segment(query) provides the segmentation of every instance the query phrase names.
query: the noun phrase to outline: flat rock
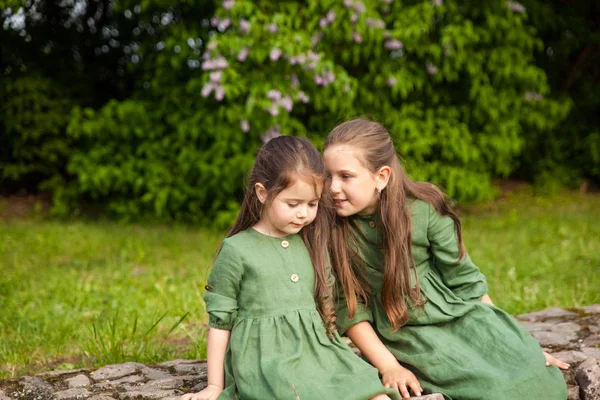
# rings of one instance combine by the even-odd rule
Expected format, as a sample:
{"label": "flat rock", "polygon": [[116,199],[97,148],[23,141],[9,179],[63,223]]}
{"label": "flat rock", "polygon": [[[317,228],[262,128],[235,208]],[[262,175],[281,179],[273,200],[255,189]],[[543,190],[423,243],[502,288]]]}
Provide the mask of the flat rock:
{"label": "flat rock", "polygon": [[11,398],[6,395],[4,391],[0,390],[0,400],[12,400]]}
{"label": "flat rock", "polygon": [[66,379],[65,381],[67,384],[69,388],[78,388],[85,387],[89,386],[91,382],[89,378],[87,376],[83,374],[79,374],[74,377]]}
{"label": "flat rock", "polygon": [[580,400],[579,387],[575,385],[569,385],[567,389],[568,389],[568,395],[567,400]]}
{"label": "flat rock", "polygon": [[129,391],[119,394],[119,399],[124,400],[140,400],[138,399],[147,400],[157,400],[169,397],[181,395],[182,393],[176,390],[150,390],[146,391],[136,390],[134,391]]}
{"label": "flat rock", "polygon": [[154,368],[153,368],[146,367],[141,370],[142,374],[147,378],[152,380],[165,379],[171,378],[173,376],[168,373],[162,370]]}
{"label": "flat rock", "polygon": [[592,359],[588,359],[578,366],[575,372],[575,376],[585,400],[596,400],[600,399],[600,360]]}
{"label": "flat rock", "polygon": [[52,392],[52,386],[40,378],[38,377],[24,376],[19,380],[19,384],[23,389],[25,391],[30,391],[34,392],[38,391],[47,392]]}
{"label": "flat rock", "polygon": [[600,348],[595,347],[591,348],[589,348],[585,347],[581,349],[581,352],[586,355],[587,358],[598,359],[600,360]]}
{"label": "flat rock", "polygon": [[444,399],[443,395],[439,394],[431,394],[422,396],[414,397],[410,397],[410,399],[419,400],[444,400]]}
{"label": "flat rock", "polygon": [[600,314],[600,304],[596,304],[594,305],[590,305],[582,307],[580,307],[578,308],[589,314]]}
{"label": "flat rock", "polygon": [[174,360],[163,362],[156,365],[167,368],[172,367],[176,365],[183,364],[195,364],[202,361],[196,360],[195,360],[175,359],[177,360]]}
{"label": "flat rock", "polygon": [[102,367],[95,371],[91,373],[92,378],[96,381],[113,380],[121,378],[126,376],[135,374],[145,366],[142,364],[130,362],[126,362],[128,363],[110,365]]}
{"label": "flat rock", "polygon": [[600,334],[593,334],[589,336],[582,342],[582,346],[587,347],[596,347],[600,345]]}
{"label": "flat rock", "polygon": [[99,395],[97,395],[90,398],[87,400],[115,400],[115,398],[114,397],[103,394]]}
{"label": "flat rock", "polygon": [[565,351],[553,353],[551,355],[569,364],[576,364],[586,360],[588,357],[587,355],[580,351],[569,350],[571,351]]}
{"label": "flat rock", "polygon": [[207,365],[204,363],[199,363],[195,364],[178,364],[174,366],[173,367],[178,374],[183,373],[187,374],[192,373],[206,373],[207,369]]}
{"label": "flat rock", "polygon": [[576,317],[577,315],[576,313],[560,308],[555,307],[531,313],[517,315],[517,318],[524,321],[538,321],[556,318],[571,317],[571,316]]}
{"label": "flat rock", "polygon": [[72,388],[62,391],[56,392],[52,395],[54,400],[71,400],[86,399],[93,394],[84,388]]}
{"label": "flat rock", "polygon": [[535,330],[530,332],[543,347],[555,345],[556,346],[568,345],[572,341],[577,340],[577,335],[581,328],[579,325],[573,322],[564,322],[562,323],[554,324],[547,330]]}
{"label": "flat rock", "polygon": [[44,379],[49,379],[62,377],[70,375],[74,375],[86,372],[89,372],[89,370],[85,368],[79,368],[81,369],[65,370],[56,370],[40,373],[35,376],[40,377]]}
{"label": "flat rock", "polygon": [[179,378],[169,378],[167,379],[163,379],[159,380],[151,381],[142,386],[140,389],[147,390],[162,389],[160,390],[172,389],[176,389],[180,388],[184,385],[184,381]]}

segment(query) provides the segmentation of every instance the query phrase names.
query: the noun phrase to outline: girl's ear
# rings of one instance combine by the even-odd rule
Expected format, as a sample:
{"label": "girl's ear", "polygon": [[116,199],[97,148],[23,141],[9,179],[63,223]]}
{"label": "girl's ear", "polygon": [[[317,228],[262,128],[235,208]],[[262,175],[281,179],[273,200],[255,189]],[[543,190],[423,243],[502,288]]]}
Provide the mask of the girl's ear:
{"label": "girl's ear", "polygon": [[268,193],[266,189],[263,184],[257,182],[254,186],[255,192],[259,200],[262,204],[264,204],[267,198]]}
{"label": "girl's ear", "polygon": [[375,174],[376,185],[378,191],[385,189],[389,181],[392,172],[391,167],[387,166],[382,166]]}

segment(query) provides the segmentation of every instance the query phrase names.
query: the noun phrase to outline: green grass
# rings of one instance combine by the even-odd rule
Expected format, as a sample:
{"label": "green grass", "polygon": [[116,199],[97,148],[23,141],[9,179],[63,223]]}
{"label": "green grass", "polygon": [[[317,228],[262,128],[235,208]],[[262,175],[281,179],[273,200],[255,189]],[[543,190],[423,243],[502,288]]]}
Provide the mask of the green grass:
{"label": "green grass", "polygon": [[[0,378],[32,374],[46,369],[101,365],[132,360],[148,363],[175,358],[201,358],[205,356],[205,328],[206,317],[202,296],[209,265],[223,234],[200,228],[177,226],[168,227],[83,221],[65,222],[43,220],[38,217],[0,221]],[[491,295],[496,304],[514,314],[555,306],[570,307],[600,302],[600,196],[566,192],[552,198],[536,197],[526,188],[501,200],[470,208],[463,213],[464,240],[471,256],[487,276]]]}

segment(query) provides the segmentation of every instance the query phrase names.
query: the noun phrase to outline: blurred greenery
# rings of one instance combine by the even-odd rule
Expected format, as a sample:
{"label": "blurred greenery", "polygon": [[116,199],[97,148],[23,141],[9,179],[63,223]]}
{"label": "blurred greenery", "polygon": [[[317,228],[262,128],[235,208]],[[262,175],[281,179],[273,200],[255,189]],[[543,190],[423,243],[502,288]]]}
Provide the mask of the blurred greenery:
{"label": "blurred greenery", "polygon": [[389,128],[413,178],[435,182],[461,203],[482,201],[496,195],[490,180],[496,177],[518,176],[535,183],[542,192],[550,193],[585,181],[597,184],[600,172],[600,137],[598,121],[599,26],[597,5],[591,0],[564,3],[558,0],[464,2],[460,0],[365,1],[261,1],[239,0],[194,2],[154,0],[113,2],[0,0],[2,33],[0,53],[0,193],[47,191],[54,196],[54,214],[65,216],[89,202],[126,220],[193,221],[222,228],[230,224],[238,207],[243,178],[266,134],[277,132],[308,137],[319,146],[330,129],[343,120],[363,114],[381,121]]}
{"label": "blurred greenery", "polygon": [[[76,220],[64,223],[35,217],[5,220],[0,226],[0,353],[0,378],[14,377],[54,368],[72,368],[132,360],[149,363],[178,358],[200,359],[206,356],[205,326],[206,316],[202,299],[207,274],[216,249],[224,234],[202,228]],[[462,211],[464,239],[469,253],[487,277],[491,297],[497,305],[514,314],[528,312],[554,306],[573,307],[600,302],[600,242],[593,239],[600,237],[600,196],[563,191],[552,197],[536,196],[532,188],[528,186],[498,199]]]}

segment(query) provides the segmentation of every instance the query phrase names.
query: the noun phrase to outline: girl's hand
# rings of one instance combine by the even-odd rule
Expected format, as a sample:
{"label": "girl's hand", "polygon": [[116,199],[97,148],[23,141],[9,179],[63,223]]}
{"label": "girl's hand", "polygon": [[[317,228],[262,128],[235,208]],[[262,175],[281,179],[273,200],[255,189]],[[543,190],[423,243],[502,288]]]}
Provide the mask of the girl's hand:
{"label": "girl's hand", "polygon": [[420,396],[423,391],[416,377],[412,372],[398,364],[398,365],[382,372],[382,382],[386,388],[393,388],[399,390],[399,391],[403,398],[409,398],[410,396],[407,388],[410,388],[416,396]]}
{"label": "girl's hand", "polygon": [[554,365],[561,369],[566,370],[570,367],[570,364],[564,362],[554,357],[548,353],[547,352],[543,352],[544,355],[546,360],[546,366]]}
{"label": "girl's hand", "polygon": [[189,393],[182,396],[179,400],[216,400],[218,396],[219,396],[223,389],[216,385],[209,384],[205,389],[200,392],[196,393]]}

